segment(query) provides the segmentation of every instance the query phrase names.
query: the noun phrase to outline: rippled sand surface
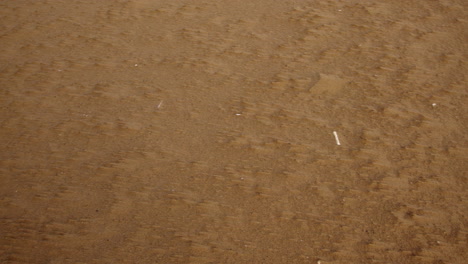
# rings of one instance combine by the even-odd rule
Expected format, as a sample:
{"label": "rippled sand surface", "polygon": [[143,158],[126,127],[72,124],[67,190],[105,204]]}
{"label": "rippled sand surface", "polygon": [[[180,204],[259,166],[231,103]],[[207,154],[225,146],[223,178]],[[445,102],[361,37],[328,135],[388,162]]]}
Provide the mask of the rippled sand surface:
{"label": "rippled sand surface", "polygon": [[468,4],[465,0],[300,1],[234,0],[207,1],[118,0],[114,1],[68,0],[3,0],[0,6],[0,263],[266,263],[318,263],[322,264],[367,263],[424,264],[465,263],[468,258],[468,139],[467,74]]}

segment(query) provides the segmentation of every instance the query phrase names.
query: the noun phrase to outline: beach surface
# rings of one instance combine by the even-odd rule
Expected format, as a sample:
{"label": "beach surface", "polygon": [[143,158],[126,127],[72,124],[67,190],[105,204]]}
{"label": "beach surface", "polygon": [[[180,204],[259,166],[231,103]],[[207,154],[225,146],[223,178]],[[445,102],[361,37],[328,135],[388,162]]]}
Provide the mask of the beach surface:
{"label": "beach surface", "polygon": [[224,263],[287,263],[339,264],[358,263],[431,264],[464,264],[468,258],[468,98],[467,94],[468,2],[464,0],[347,0],[285,1],[251,0],[190,1],[134,0],[97,1],[87,0],[5,0],[0,2],[0,263],[87,263],[189,263],[193,264]]}

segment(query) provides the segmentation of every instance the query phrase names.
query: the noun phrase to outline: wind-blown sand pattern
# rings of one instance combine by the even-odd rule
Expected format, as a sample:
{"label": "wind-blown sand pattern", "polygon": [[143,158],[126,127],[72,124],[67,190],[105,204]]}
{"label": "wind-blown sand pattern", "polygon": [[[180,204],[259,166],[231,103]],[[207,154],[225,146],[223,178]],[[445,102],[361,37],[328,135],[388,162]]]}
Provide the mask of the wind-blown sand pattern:
{"label": "wind-blown sand pattern", "polygon": [[[465,263],[468,258],[467,97],[468,4],[465,0],[300,1],[233,0],[205,1],[120,0],[116,1],[6,0],[0,2],[0,263],[342,263],[371,263],[420,264]],[[334,130],[339,135],[340,145],[335,141]]]}

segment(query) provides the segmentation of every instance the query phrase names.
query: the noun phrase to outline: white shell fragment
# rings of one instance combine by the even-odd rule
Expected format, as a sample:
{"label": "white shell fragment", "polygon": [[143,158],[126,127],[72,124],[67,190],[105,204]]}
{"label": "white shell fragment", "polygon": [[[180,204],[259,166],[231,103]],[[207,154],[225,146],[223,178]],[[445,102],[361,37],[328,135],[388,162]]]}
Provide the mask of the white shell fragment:
{"label": "white shell fragment", "polygon": [[333,134],[335,138],[336,142],[337,145],[341,145],[338,135],[336,131],[333,131]]}

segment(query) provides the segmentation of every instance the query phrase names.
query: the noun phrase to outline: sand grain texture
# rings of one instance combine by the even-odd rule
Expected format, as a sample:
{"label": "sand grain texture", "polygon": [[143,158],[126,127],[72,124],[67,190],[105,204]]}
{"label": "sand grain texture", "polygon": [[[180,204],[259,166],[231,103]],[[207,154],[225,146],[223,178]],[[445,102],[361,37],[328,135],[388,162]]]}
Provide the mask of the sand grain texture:
{"label": "sand grain texture", "polygon": [[[377,263],[420,264],[465,263],[468,258],[467,103],[467,2],[462,0],[287,1],[177,1],[123,0],[117,1],[9,0],[0,1],[0,263],[318,263]],[[341,145],[337,145],[332,131],[339,133]]]}

